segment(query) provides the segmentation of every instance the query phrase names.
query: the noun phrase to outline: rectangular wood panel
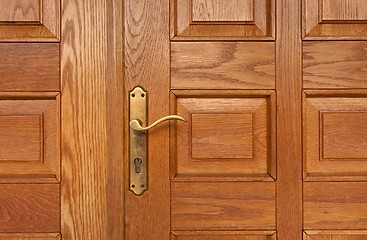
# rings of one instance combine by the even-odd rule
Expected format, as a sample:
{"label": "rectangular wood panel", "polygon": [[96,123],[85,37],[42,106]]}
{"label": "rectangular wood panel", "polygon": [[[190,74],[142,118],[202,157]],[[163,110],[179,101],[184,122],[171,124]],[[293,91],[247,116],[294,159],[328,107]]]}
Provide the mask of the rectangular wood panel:
{"label": "rectangular wood panel", "polygon": [[254,17],[253,0],[192,0],[192,17],[193,21],[249,21],[253,21]]}
{"label": "rectangular wood panel", "polygon": [[209,43],[199,42],[173,42],[171,45],[171,83],[172,89],[275,89],[275,60],[274,43],[239,43],[213,42]]}
{"label": "rectangular wood panel", "polygon": [[40,11],[41,9],[40,0],[1,0],[0,3],[0,22],[36,22],[40,21]]}
{"label": "rectangular wood panel", "polygon": [[0,184],[0,213],[0,232],[60,232],[60,184]]}
{"label": "rectangular wood panel", "polygon": [[0,240],[60,240],[61,238],[60,234],[56,233],[38,233],[40,234],[34,233],[25,234],[19,233],[14,233],[8,234],[0,233]]}
{"label": "rectangular wood panel", "polygon": [[171,233],[171,240],[276,240],[276,233],[273,231],[175,231]]}
{"label": "rectangular wood panel", "polygon": [[60,91],[60,63],[59,59],[60,55],[59,50],[59,44],[55,43],[34,43],[30,44],[16,43],[0,43],[0,87],[1,91]]}
{"label": "rectangular wood panel", "polygon": [[172,230],[219,230],[264,229],[275,230],[275,183],[269,182],[258,183],[234,182],[229,183],[221,182],[217,182],[207,183],[203,182],[191,183],[185,183],[173,182],[171,185],[171,218]]}
{"label": "rectangular wood panel", "polygon": [[367,186],[367,182],[304,182],[304,229],[323,229],[327,230],[336,229],[342,229],[346,230],[351,229],[367,229],[367,200],[366,196]]}
{"label": "rectangular wood panel", "polygon": [[367,20],[367,0],[322,0],[322,20],[349,20],[354,21],[363,20]]}
{"label": "rectangular wood panel", "polygon": [[346,88],[367,88],[367,42],[359,41],[343,41],[325,42],[317,41],[315,42],[304,42],[303,47],[303,74],[304,88],[329,88],[333,89]]}

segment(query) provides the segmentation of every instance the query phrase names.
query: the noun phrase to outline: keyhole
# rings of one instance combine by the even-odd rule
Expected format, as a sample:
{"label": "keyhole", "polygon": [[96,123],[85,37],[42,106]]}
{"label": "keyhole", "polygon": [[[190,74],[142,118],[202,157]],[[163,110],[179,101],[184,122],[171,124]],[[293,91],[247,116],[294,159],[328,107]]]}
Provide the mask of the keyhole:
{"label": "keyhole", "polygon": [[143,162],[141,158],[135,158],[134,161],[135,167],[135,171],[136,173],[140,173],[141,171],[141,166]]}

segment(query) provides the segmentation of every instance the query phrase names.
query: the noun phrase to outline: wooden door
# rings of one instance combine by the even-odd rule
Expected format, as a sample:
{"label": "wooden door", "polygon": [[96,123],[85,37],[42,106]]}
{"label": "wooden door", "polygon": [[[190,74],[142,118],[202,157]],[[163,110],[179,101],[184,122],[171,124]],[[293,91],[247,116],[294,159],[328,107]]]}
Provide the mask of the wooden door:
{"label": "wooden door", "polygon": [[[145,1],[127,0],[125,7],[125,105],[127,109],[129,92],[137,85],[148,91],[148,123],[172,113],[182,116],[189,121],[164,123],[148,131],[148,188],[142,196],[136,196],[129,188],[129,156],[125,154],[125,239],[202,240],[230,239],[331,240],[367,239],[366,156],[366,117],[367,57],[366,5],[364,0],[277,0],[189,0]],[[125,148],[127,151],[129,138],[125,134]],[[126,114],[125,132],[130,120]]]}

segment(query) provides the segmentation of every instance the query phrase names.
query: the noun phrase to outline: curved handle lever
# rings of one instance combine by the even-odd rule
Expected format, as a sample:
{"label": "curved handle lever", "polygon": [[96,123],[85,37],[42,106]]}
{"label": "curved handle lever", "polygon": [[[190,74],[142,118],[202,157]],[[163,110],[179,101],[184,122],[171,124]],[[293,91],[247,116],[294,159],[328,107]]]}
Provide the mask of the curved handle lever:
{"label": "curved handle lever", "polygon": [[170,120],[178,120],[186,122],[188,121],[184,118],[180,116],[176,115],[170,115],[161,118],[157,120],[150,125],[145,127],[141,126],[140,122],[137,120],[136,119],[131,121],[130,122],[129,124],[131,128],[137,131],[144,131],[149,129],[165,121]]}

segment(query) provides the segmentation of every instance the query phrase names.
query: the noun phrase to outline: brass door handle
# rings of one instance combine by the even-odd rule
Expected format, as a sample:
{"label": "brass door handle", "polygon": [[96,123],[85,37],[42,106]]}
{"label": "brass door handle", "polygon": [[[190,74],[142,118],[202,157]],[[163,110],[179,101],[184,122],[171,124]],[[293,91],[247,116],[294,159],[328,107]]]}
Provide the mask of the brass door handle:
{"label": "brass door handle", "polygon": [[176,115],[170,115],[161,118],[157,120],[151,124],[145,127],[141,126],[139,120],[131,120],[129,124],[131,128],[137,131],[144,131],[154,127],[155,126],[165,121],[170,120],[178,120],[186,122],[188,121],[184,118],[180,116]]}

